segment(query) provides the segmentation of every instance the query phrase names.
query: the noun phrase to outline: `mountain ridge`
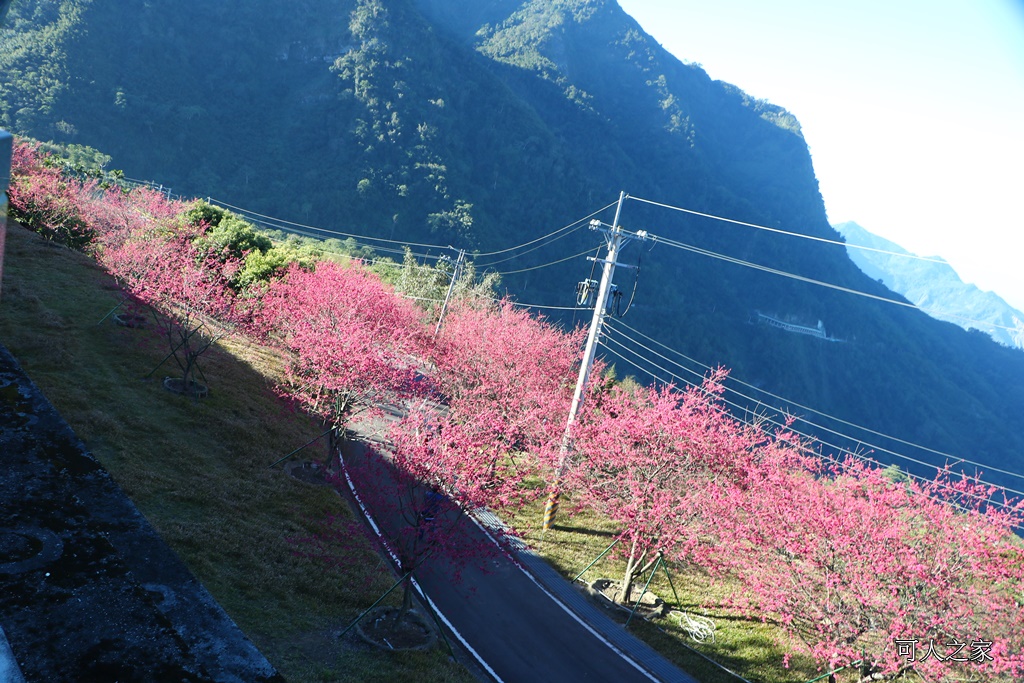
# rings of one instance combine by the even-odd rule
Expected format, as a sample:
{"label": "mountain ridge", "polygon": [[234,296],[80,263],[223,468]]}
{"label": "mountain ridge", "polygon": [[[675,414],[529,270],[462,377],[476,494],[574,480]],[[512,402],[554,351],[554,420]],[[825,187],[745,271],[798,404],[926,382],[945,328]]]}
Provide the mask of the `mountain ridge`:
{"label": "mountain ridge", "polygon": [[[453,0],[322,0],[204,3],[197,0],[125,0],[115,8],[86,0],[16,0],[0,41],[0,124],[19,134],[95,147],[134,177],[151,178],[186,194],[220,197],[253,211],[380,238],[491,251],[526,242],[588,215],[624,190],[636,198],[831,240],[839,239],[826,217],[810,154],[798,123],[786,110],[751,97],[669,54],[611,0],[492,0],[467,7]],[[986,462],[1011,462],[1024,471],[1024,437],[1011,427],[1024,411],[1024,355],[915,311],[840,292],[845,288],[882,298],[899,297],[859,270],[841,248],[708,219],[639,201],[628,202],[621,223],[704,250],[701,254],[657,243],[628,245],[622,256],[639,271],[619,276],[619,288],[637,290],[626,324],[709,365],[724,364],[746,382],[872,429]],[[602,244],[598,234],[579,231],[503,263],[481,257],[479,268],[504,272],[504,286],[526,303],[573,307],[575,286],[593,267],[583,257],[564,259]],[[752,310],[823,326],[845,344],[827,344],[750,323]],[[622,338],[631,349],[605,352],[623,374],[660,375],[658,358]],[[801,277],[803,281],[736,264],[737,260]],[[570,326],[583,312],[554,313]]]}
{"label": "mountain ridge", "polygon": [[[873,233],[855,222],[849,221],[834,226],[847,242],[847,250],[852,261],[868,275],[883,282],[887,287],[903,296],[933,317],[953,323],[965,329],[978,329],[990,335],[996,341],[1006,346],[1024,349],[1024,313],[1014,308],[996,293],[982,290],[973,284],[964,282],[949,263],[940,257],[928,257],[923,260],[897,244]],[[866,251],[856,246],[861,246],[880,251]]]}

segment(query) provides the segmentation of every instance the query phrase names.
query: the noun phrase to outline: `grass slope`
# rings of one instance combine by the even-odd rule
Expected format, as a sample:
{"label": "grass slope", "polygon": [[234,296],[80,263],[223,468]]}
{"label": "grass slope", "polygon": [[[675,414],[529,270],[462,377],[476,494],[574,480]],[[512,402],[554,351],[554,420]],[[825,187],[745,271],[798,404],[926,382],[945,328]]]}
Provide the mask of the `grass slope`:
{"label": "grass slope", "polygon": [[[393,577],[369,542],[358,536],[344,552],[348,562],[336,570],[296,555],[293,540],[314,534],[319,520],[330,514],[352,515],[346,503],[330,488],[302,482],[266,466],[321,433],[319,424],[305,416],[286,412],[272,392],[273,377],[281,370],[275,356],[239,340],[224,340],[201,363],[212,390],[200,403],[164,391],[159,380],[173,371],[167,364],[146,378],[166,354],[167,346],[150,332],[121,328],[100,319],[120,301],[121,293],[112,279],[89,258],[47,241],[16,225],[10,225],[0,293],[0,339],[156,529],[257,646],[289,681],[470,681],[473,677],[439,650],[426,653],[383,653],[349,638],[339,641],[333,636],[390,586]],[[305,458],[322,457],[323,446],[302,452]]]}

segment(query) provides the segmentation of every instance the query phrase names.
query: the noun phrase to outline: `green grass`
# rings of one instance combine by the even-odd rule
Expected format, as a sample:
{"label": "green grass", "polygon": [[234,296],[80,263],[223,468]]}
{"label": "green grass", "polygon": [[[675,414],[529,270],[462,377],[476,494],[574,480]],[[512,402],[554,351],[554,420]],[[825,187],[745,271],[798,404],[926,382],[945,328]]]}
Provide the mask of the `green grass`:
{"label": "green grass", "polygon": [[[211,389],[209,397],[198,402],[166,392],[159,381],[174,370],[167,364],[146,378],[166,354],[167,346],[150,332],[122,328],[101,319],[122,297],[112,279],[87,257],[43,240],[19,226],[10,225],[0,296],[0,339],[165,540],[288,681],[468,681],[474,678],[441,650],[424,653],[385,653],[333,636],[390,586],[394,578],[369,541],[358,535],[345,545],[347,563],[336,569],[296,555],[294,539],[310,536],[327,514],[352,515],[347,505],[331,488],[304,483],[266,466],[321,433],[320,425],[306,416],[285,411],[271,389],[280,364],[274,356],[241,340],[222,341],[200,362]],[[317,443],[299,455],[306,459],[323,459],[325,447]]]}

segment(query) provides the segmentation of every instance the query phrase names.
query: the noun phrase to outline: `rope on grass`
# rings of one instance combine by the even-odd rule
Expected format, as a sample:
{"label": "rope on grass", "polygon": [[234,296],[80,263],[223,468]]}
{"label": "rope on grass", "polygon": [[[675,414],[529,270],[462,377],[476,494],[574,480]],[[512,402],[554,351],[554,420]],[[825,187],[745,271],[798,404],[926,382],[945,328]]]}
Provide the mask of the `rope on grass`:
{"label": "rope on grass", "polygon": [[687,632],[690,638],[699,643],[715,642],[715,622],[706,616],[693,615],[679,610],[671,610],[669,615],[675,617],[678,627]]}

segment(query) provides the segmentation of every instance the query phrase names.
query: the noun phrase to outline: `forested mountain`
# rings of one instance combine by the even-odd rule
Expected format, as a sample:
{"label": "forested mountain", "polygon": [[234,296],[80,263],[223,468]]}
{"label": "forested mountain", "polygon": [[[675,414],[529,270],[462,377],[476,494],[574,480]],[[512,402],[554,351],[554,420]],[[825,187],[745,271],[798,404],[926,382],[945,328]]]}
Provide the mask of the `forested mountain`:
{"label": "forested mountain", "polygon": [[[0,42],[0,125],[16,133],[99,149],[130,177],[152,179],[185,194],[208,196],[270,215],[359,234],[476,249],[480,267],[504,272],[503,287],[522,302],[572,307],[576,285],[594,266],[582,256],[532,270],[602,244],[601,236],[586,230],[521,254],[483,255],[540,237],[616,200],[621,189],[638,198],[834,241],[799,124],[786,110],[750,96],[663,51],[613,0],[121,0],[15,0]],[[620,271],[616,280],[628,299],[636,278],[636,298],[608,346],[643,364],[632,352],[679,374],[639,332],[707,364],[725,364],[743,381],[834,416],[944,452],[1024,471],[1024,354],[916,311],[653,242],[628,244],[622,258],[642,268]],[[630,200],[623,209],[622,224],[722,255],[883,298],[898,296],[856,268],[840,245],[804,240]],[[758,314],[801,325],[823,325],[834,342],[758,324]],[[903,453],[909,447],[854,433],[853,437]],[[852,427],[811,415],[817,424],[850,434]],[[553,311],[572,325],[587,314]],[[618,359],[618,374],[639,374],[627,361]],[[942,456],[913,456],[938,463]]]}
{"label": "forested mountain", "polygon": [[[849,257],[868,275],[883,282],[887,287],[903,296],[933,317],[951,322],[967,329],[980,329],[1002,344],[1024,349],[1024,312],[1015,309],[994,292],[983,291],[973,284],[965,283],[947,262],[939,258],[919,259],[897,244],[873,234],[855,222],[845,222],[834,226],[847,242]],[[867,247],[871,250],[852,248],[855,246]]]}

